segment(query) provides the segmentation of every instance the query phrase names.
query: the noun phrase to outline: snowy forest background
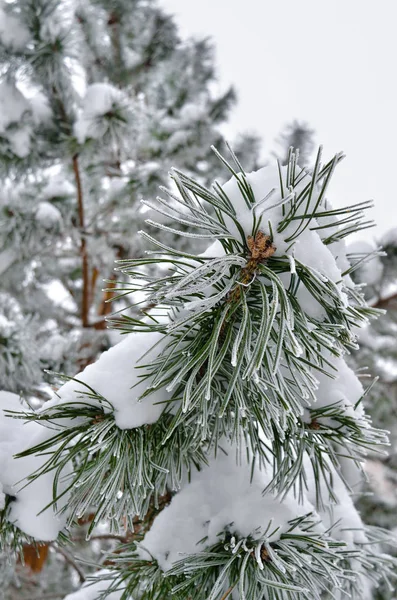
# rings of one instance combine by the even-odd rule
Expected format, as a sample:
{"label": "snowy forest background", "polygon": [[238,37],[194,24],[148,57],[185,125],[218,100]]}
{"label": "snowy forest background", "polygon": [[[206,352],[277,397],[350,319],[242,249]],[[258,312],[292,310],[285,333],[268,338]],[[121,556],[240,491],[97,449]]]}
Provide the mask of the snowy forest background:
{"label": "snowy forest background", "polygon": [[[151,309],[151,305],[132,306],[128,274],[115,269],[115,262],[142,257],[146,245],[138,232],[144,228],[148,209],[140,201],[157,198],[160,186],[168,186],[168,172],[173,166],[208,187],[215,179],[222,184],[231,176],[211,149],[213,144],[222,155],[228,152],[224,138],[225,128],[238,96],[234,87],[221,92],[217,82],[216,54],[212,40],[182,38],[174,19],[153,0],[14,0],[0,4],[0,390],[20,395],[22,406],[37,409],[47,402],[62,383],[60,375],[73,377],[122,339],[117,327],[108,328],[107,318],[122,311],[132,320]],[[391,432],[389,455],[369,454],[366,464],[368,483],[353,498],[365,522],[397,533],[397,231],[391,218],[389,232],[375,236],[366,220],[348,247],[349,254],[359,265],[352,274],[371,308],[386,309],[386,313],[359,332],[360,349],[347,354],[347,361],[366,387],[379,378],[363,400],[375,426]],[[2,486],[1,470],[6,471],[6,443],[10,444],[8,424],[0,422],[0,596],[3,600],[62,599],[80,587],[85,577],[105,561],[106,553],[129,541],[129,530],[115,534],[104,521],[96,523],[89,541],[85,538],[94,518],[88,510],[75,521],[71,536],[73,546],[53,540],[36,548],[31,537],[40,537],[36,530],[21,538],[9,529],[5,517],[11,497]],[[256,132],[243,132],[228,141],[248,174],[277,159],[283,166],[289,162],[289,147],[300,148],[299,166],[310,167],[316,157],[317,138],[309,123],[294,121],[278,134],[277,153],[267,151]],[[177,236],[169,228],[161,231],[161,242],[189,254],[206,249],[203,239]],[[376,600],[391,600],[397,596],[387,585],[370,591]],[[9,553],[10,534],[21,553]],[[70,598],[81,600],[98,598],[86,592]],[[162,225],[171,225],[168,216],[163,214]]]}

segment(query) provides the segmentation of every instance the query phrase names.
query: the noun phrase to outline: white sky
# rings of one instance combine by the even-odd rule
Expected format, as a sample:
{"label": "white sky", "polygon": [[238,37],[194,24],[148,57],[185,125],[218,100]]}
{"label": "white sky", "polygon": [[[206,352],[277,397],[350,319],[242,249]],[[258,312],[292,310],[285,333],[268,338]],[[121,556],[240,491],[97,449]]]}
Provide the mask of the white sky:
{"label": "white sky", "polygon": [[367,232],[370,236],[379,234],[388,228],[397,226],[397,194],[393,183],[397,162],[394,149],[397,139],[397,0],[275,0],[161,0],[162,6],[176,17],[183,36],[191,35],[210,36],[215,44],[219,77],[222,87],[234,83],[240,99],[231,119],[231,132],[253,130],[261,136],[266,154],[271,149],[274,140],[285,124],[295,119],[307,121],[316,131],[316,143],[323,144],[325,158],[342,149],[348,155],[338,168],[329,197],[337,206],[374,198],[376,206],[371,215],[378,223],[378,229]]}

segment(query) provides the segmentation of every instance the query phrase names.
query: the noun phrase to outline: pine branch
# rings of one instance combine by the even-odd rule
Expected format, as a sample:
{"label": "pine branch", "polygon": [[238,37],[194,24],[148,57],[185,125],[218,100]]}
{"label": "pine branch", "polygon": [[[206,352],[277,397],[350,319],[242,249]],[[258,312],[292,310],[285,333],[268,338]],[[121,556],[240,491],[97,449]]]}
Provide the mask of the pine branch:
{"label": "pine branch", "polygon": [[[109,403],[86,386],[86,391],[81,394],[82,401],[53,407],[36,414],[16,413],[12,415],[25,420],[38,420],[55,432],[47,440],[21,453],[20,457],[47,452],[55,444],[57,449],[37,472],[28,477],[31,481],[46,473],[53,472],[55,491],[66,465],[74,465],[73,471],[67,479],[67,490],[60,495],[55,492],[51,505],[56,506],[61,497],[69,490],[76,489],[65,510],[69,511],[71,524],[75,514],[81,514],[89,510],[95,510],[88,529],[89,536],[101,520],[109,519],[112,533],[119,534],[120,529],[127,529],[141,535],[141,524],[146,529],[150,527],[159,509],[163,508],[170,500],[168,485],[174,490],[179,486],[186,467],[189,471],[193,465],[207,464],[204,450],[198,440],[191,439],[189,434],[180,429],[168,439],[167,447],[162,443],[168,430],[171,416],[165,413],[160,420],[151,426],[121,431],[115,424]],[[115,501],[109,490],[123,490],[123,494]],[[142,447],[150,454],[150,461],[142,460]],[[96,445],[96,452],[91,452],[92,444]],[[70,427],[70,418],[75,422],[75,426]],[[135,515],[144,515],[137,522]],[[85,481],[83,485],[78,484],[82,477]]]}
{"label": "pine branch", "polygon": [[[317,599],[338,589],[360,597],[363,578],[392,577],[393,560],[375,550],[382,536],[367,531],[352,508],[342,465],[347,458],[355,473],[367,452],[387,442],[385,432],[373,428],[362,407],[363,387],[345,362],[345,355],[356,348],[356,330],[379,311],[367,305],[360,291],[344,278],[339,264],[350,265],[332,244],[369,223],[362,221],[364,204],[332,210],[324,197],[340,153],[322,167],[320,151],[312,175],[298,168],[296,155],[291,149],[287,167],[247,175],[233,152],[231,164],[216,153],[233,178],[226,185],[209,188],[176,170],[172,176],[178,192],[163,190],[169,198],[144,203],[161,214],[160,222],[146,221],[169,238],[158,240],[146,233],[142,236],[156,248],[142,258],[118,261],[119,269],[132,283],[111,279],[108,293],[113,299],[140,292],[144,298],[131,305],[153,306],[142,320],[128,314],[113,322],[125,333],[134,332],[81,375],[58,390],[58,399],[36,413],[6,413],[49,428],[30,449],[25,446],[16,459],[40,456],[36,470],[28,475],[29,482],[45,476],[52,484],[52,495],[44,509],[68,511],[67,527],[76,522],[76,517],[92,510],[88,536],[103,518],[109,522],[110,535],[127,544],[116,548],[105,563],[116,573],[106,593],[121,589],[124,597],[138,594],[141,600],[194,599],[224,600],[234,594],[250,599]],[[203,255],[173,247],[170,240],[177,236],[214,242]],[[77,153],[74,162],[81,232],[85,234],[84,209]],[[174,534],[176,525],[192,518],[189,538]],[[218,507],[215,490],[225,476],[225,496]],[[118,386],[105,379],[114,367]],[[95,271],[87,286],[91,295],[97,277]]]}
{"label": "pine branch", "polygon": [[347,544],[332,537],[332,527],[327,531],[318,530],[314,514],[309,514],[290,521],[278,540],[271,540],[275,532],[270,521],[265,535],[256,538],[239,536],[231,530],[219,535],[219,542],[204,550],[185,556],[164,573],[153,557],[145,560],[142,556],[148,554],[143,544],[127,544],[120,552],[110,554],[108,563],[113,575],[107,593],[120,590],[126,598],[139,592],[140,600],[164,600],[192,598],[207,598],[211,600],[225,600],[238,585],[239,599],[259,600],[266,597],[283,600],[287,597],[295,600],[312,599],[319,600],[326,594],[336,589],[341,590],[346,589],[360,597],[363,573],[375,581],[381,572],[386,579],[393,577],[392,567],[397,563],[376,550],[376,544],[386,535],[382,529],[367,528],[369,542],[357,548],[351,548]]}

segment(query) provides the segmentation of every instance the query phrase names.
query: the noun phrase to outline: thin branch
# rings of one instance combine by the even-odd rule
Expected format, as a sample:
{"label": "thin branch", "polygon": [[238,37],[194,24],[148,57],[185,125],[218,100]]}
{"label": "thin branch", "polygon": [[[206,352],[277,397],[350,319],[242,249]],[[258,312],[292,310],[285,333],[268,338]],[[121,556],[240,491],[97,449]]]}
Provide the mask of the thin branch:
{"label": "thin branch", "polygon": [[[73,169],[77,191],[77,197],[79,224],[81,238],[80,249],[80,254],[82,262],[83,288],[81,318],[83,327],[88,327],[89,303],[90,288],[89,285],[88,258],[85,235],[85,223],[84,214],[83,193],[78,160],[79,154],[75,153],[72,158]],[[61,117],[64,123],[67,133],[71,134],[71,126],[65,106],[57,87],[53,84],[52,89],[53,96],[59,108]]]}
{"label": "thin branch", "polygon": [[82,309],[81,318],[83,327],[89,327],[89,319],[88,321],[89,311],[90,285],[88,257],[85,233],[85,225],[84,212],[83,195],[78,158],[78,154],[75,154],[72,159],[73,163],[73,169],[75,177],[77,192],[78,212],[81,235],[80,254],[82,262],[83,290],[82,291]]}
{"label": "thin branch", "polygon": [[62,555],[65,560],[69,565],[73,567],[78,574],[79,575],[80,583],[84,583],[86,579],[84,573],[75,561],[73,557],[60,546],[58,544],[52,543],[51,544],[51,545],[54,549],[57,552]]}
{"label": "thin branch", "polygon": [[115,10],[115,12],[111,13],[108,20],[108,24],[111,30],[110,36],[114,54],[114,63],[116,67],[116,74],[119,85],[120,85],[122,70],[122,57],[120,39],[120,17]]}

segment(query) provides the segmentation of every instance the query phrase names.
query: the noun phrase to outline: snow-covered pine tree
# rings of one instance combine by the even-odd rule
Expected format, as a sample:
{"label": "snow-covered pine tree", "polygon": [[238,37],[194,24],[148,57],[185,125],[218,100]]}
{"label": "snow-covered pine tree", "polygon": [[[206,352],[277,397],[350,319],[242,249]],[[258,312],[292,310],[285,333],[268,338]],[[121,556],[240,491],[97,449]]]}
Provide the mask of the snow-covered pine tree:
{"label": "snow-covered pine tree", "polygon": [[[356,283],[364,285],[363,291],[370,305],[385,311],[378,319],[369,323],[361,332],[359,338],[359,347],[351,356],[351,365],[369,384],[377,377],[377,383],[371,389],[365,400],[365,405],[375,425],[388,430],[390,434],[390,447],[387,455],[370,454],[366,462],[366,469],[369,480],[364,493],[359,496],[357,504],[361,513],[368,523],[389,529],[396,534],[397,528],[397,382],[396,374],[397,362],[397,345],[396,341],[397,323],[397,241],[396,230],[392,229],[379,238],[377,242],[360,240],[349,245],[348,251],[352,261],[362,261],[354,276]],[[378,600],[393,600],[395,593],[382,585],[373,595]]]}
{"label": "snow-covered pine tree", "polygon": [[[2,543],[17,547],[22,532],[39,540],[68,539],[68,526],[91,509],[90,534],[103,520],[126,542],[106,559],[106,567],[68,600],[99,598],[104,591],[113,599],[156,600],[263,600],[339,598],[348,593],[354,598],[370,597],[372,584],[392,578],[393,560],[377,547],[384,537],[383,529],[364,525],[352,502],[351,492],[358,489],[364,455],[386,442],[385,432],[373,428],[363,409],[364,388],[344,359],[356,346],[356,330],[378,312],[369,306],[349,275],[360,265],[347,259],[344,237],[369,225],[361,217],[369,202],[333,210],[325,195],[341,154],[322,165],[320,150],[312,171],[299,168],[292,150],[287,166],[269,166],[247,175],[233,152],[233,165],[215,152],[232,177],[227,183],[207,188],[177,169],[171,171],[172,189],[163,188],[161,197],[143,202],[174,225],[147,219],[149,227],[190,238],[192,234],[210,244],[202,254],[172,248],[146,230],[141,234],[150,249],[145,258],[119,260],[117,269],[131,281],[120,285],[134,303],[144,296],[152,308],[139,320],[127,312],[112,321],[127,336],[74,378],[65,382],[53,399],[36,412],[27,409],[7,422],[9,441],[0,446],[5,457],[2,481],[4,492]],[[163,267],[160,277],[150,275],[153,262]],[[13,484],[26,477],[31,483],[22,489]],[[1,394],[3,411],[13,400]]]}
{"label": "snow-covered pine tree", "polygon": [[[173,20],[161,11],[153,0],[9,0],[0,2],[0,176],[2,190],[0,200],[0,380],[3,388],[16,393],[40,396],[40,369],[49,368],[73,375],[112,343],[107,333],[104,319],[109,312],[112,290],[103,294],[103,280],[113,277],[113,260],[142,254],[138,234],[143,218],[139,198],[155,196],[171,163],[208,183],[213,179],[215,162],[209,144],[222,144],[219,129],[235,99],[234,90],[216,93],[213,53],[209,40],[181,41]],[[237,146],[254,168],[257,142],[244,136]],[[184,243],[190,247],[194,239]]]}

